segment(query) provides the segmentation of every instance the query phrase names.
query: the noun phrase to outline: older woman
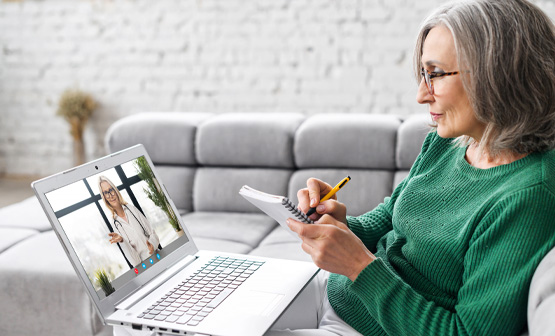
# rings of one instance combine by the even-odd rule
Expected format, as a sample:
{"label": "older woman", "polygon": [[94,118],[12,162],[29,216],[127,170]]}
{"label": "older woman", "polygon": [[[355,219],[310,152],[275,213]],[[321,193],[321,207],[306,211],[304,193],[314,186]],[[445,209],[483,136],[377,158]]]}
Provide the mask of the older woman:
{"label": "older woman", "polygon": [[100,176],[98,181],[100,193],[104,201],[107,208],[111,211],[113,219],[113,227],[116,232],[109,233],[109,240],[111,244],[117,243],[121,243],[122,249],[126,257],[133,266],[137,266],[144,260],[154,253],[159,244],[159,239],[146,217],[133,205],[126,202],[117,188],[109,179],[104,176]]}
{"label": "older woman", "polygon": [[[333,309],[336,328],[344,323],[365,335],[517,335],[526,329],[526,304],[530,281],[539,262],[555,244],[555,90],[555,39],[553,22],[535,6],[523,0],[475,0],[453,2],[442,7],[426,19],[419,35],[415,53],[415,67],[420,83],[416,101],[428,105],[435,130],[428,135],[408,177],[375,209],[359,217],[346,217],[346,206],[333,199],[319,204],[319,199],[331,189],[330,185],[315,179],[308,179],[307,188],[298,192],[301,210],[317,205],[316,225],[307,225],[291,219],[289,225],[303,240],[302,247],[319,267],[332,273],[327,282],[328,301]],[[325,325],[319,320],[320,329],[332,330]]]}

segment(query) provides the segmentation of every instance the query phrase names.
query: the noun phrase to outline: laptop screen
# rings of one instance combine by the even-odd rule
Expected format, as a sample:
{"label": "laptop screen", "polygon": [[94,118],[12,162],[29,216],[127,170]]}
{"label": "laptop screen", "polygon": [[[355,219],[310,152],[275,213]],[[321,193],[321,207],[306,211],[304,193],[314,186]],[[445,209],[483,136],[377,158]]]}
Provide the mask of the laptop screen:
{"label": "laptop screen", "polygon": [[47,193],[45,195],[100,300],[105,298],[148,269],[189,240],[177,219],[179,214],[174,212],[166,197],[147,160],[143,156],[106,170]]}

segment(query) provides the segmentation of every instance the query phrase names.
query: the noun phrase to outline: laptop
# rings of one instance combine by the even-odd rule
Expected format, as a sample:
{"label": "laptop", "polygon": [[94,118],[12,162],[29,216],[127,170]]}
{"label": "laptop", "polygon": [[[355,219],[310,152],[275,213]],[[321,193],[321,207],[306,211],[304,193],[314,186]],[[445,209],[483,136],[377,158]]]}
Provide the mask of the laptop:
{"label": "laptop", "polygon": [[199,250],[180,216],[144,147],[137,145],[86,164],[34,182],[32,186],[78,276],[84,285],[104,324],[162,333],[185,335],[263,335],[319,271],[313,263],[211,251]]}

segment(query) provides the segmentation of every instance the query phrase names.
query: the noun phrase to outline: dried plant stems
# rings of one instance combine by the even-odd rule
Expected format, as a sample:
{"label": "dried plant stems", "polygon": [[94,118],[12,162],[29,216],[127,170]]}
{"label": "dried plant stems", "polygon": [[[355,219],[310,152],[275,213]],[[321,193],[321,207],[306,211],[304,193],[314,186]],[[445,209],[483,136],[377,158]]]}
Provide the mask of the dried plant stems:
{"label": "dried plant stems", "polygon": [[74,141],[74,161],[75,165],[79,165],[85,162],[85,156],[83,136],[85,125],[95,109],[97,104],[89,94],[78,90],[65,90],[60,99],[57,114],[63,117],[70,124],[70,133]]}

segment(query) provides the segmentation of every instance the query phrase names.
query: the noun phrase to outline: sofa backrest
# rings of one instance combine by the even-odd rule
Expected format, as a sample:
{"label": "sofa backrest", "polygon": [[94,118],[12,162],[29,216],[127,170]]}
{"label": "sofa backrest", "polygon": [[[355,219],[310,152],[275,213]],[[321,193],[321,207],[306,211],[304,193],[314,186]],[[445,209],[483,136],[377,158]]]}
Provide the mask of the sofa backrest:
{"label": "sofa backrest", "polygon": [[349,174],[353,179],[338,195],[339,199],[348,205],[349,215],[358,215],[370,210],[382,201],[406,175],[419,152],[423,141],[430,128],[427,124],[427,115],[415,115],[403,120],[395,116],[370,114],[323,114],[311,116],[295,113],[230,113],[226,114],[161,112],[136,114],[122,119],[111,126],[106,136],[106,147],[110,153],[141,143],[145,146],[173,201],[182,213],[195,211],[260,212],[236,193],[245,183],[254,188],[273,194],[286,195],[296,202],[296,191],[306,186],[306,180],[310,177],[317,177],[333,185]]}

